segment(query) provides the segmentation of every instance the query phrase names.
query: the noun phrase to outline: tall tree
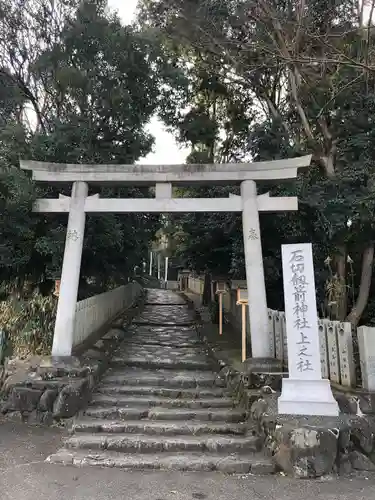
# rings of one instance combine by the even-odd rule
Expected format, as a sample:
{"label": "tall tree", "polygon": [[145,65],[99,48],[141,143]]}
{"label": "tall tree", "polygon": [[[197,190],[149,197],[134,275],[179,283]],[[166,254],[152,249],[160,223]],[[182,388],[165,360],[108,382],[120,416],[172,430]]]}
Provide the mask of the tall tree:
{"label": "tall tree", "polygon": [[[31,205],[36,193],[27,175],[18,170],[19,157],[55,162],[88,163],[132,163],[152,149],[153,139],[144,129],[160,102],[159,85],[163,75],[157,69],[164,63],[147,39],[132,28],[122,26],[118,18],[109,11],[104,1],[79,1],[20,0],[15,4],[6,0],[0,0],[0,31],[1,35],[0,76],[5,84],[0,93],[0,153],[1,169],[0,188],[4,197],[4,210],[0,230],[7,243],[0,252],[0,269],[32,280],[36,283],[58,277],[60,272],[66,223],[66,216],[31,214]],[[148,241],[158,227],[158,218],[152,215],[107,215],[88,217],[83,254],[82,278],[94,277],[101,283],[114,279],[126,278],[146,253]],[[147,191],[134,188],[99,188],[101,196],[146,196]],[[39,196],[56,196],[60,190],[55,187],[41,186]],[[17,204],[23,211],[16,212]],[[8,218],[11,212],[15,219]]]}
{"label": "tall tree", "polygon": [[[333,1],[277,0],[246,1],[234,0],[200,2],[196,0],[170,0],[166,2],[142,0],[140,20],[145,29],[162,39],[167,51],[173,49],[192,73],[198,59],[198,67],[235,94],[241,93],[252,97],[251,110],[252,122],[247,147],[241,144],[242,157],[268,158],[312,152],[315,161],[309,172],[302,175],[296,187],[303,206],[302,214],[311,218],[301,223],[291,216],[274,218],[292,229],[289,234],[284,233],[284,241],[294,241],[309,234],[322,252],[327,251],[332,257],[331,267],[338,292],[331,304],[331,315],[342,320],[347,318],[355,324],[359,321],[368,301],[374,260],[373,134],[371,125],[374,118],[373,93],[375,68],[373,20],[374,2]],[[357,273],[360,277],[354,300],[348,294],[348,255],[360,265]],[[292,194],[296,189],[286,185],[285,190]],[[269,230],[275,225],[268,219]]]}

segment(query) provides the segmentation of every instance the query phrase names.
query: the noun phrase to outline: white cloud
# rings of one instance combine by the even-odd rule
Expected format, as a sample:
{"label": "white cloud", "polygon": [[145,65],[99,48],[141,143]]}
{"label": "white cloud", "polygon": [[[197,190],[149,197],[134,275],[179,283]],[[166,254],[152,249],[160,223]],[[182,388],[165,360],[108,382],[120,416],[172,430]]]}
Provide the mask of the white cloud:
{"label": "white cloud", "polygon": [[[184,163],[185,160],[190,151],[189,149],[179,147],[176,142],[173,135],[167,131],[161,122],[155,117],[149,123],[148,130],[155,138],[154,151],[145,158],[139,160],[139,163],[156,164],[173,164]],[[117,11],[121,19],[124,23],[129,24],[134,21],[138,0],[108,0],[108,4],[110,8]]]}

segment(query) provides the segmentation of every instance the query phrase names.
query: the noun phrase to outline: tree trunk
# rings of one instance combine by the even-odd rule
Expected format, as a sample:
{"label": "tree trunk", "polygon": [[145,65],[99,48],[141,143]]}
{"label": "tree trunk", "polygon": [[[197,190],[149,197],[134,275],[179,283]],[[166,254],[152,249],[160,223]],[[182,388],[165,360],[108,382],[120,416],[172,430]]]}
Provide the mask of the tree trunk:
{"label": "tree trunk", "polygon": [[368,302],[369,294],[372,278],[374,258],[374,242],[370,242],[363,252],[362,261],[362,265],[361,278],[358,295],[356,302],[353,306],[351,311],[349,315],[347,316],[346,321],[351,322],[355,328],[357,326],[364,311],[366,307]]}
{"label": "tree trunk", "polygon": [[346,275],[346,269],[347,251],[345,245],[339,247],[340,253],[335,256],[335,260],[336,270],[339,282],[340,290],[339,296],[337,298],[337,320],[344,321],[347,314],[347,298]]}

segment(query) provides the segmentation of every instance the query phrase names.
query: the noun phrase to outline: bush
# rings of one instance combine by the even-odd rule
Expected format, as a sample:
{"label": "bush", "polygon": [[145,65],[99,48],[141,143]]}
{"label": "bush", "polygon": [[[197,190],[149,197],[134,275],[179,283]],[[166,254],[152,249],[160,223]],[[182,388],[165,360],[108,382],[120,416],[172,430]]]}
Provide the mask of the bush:
{"label": "bush", "polygon": [[216,300],[212,302],[208,305],[211,321],[214,324],[218,324],[219,322],[219,305],[217,301]]}
{"label": "bush", "polygon": [[6,334],[12,354],[22,358],[32,354],[37,354],[42,355],[50,353],[52,344],[55,318],[57,305],[57,299],[53,296],[45,297],[35,292],[31,297],[23,299],[12,297],[0,303],[0,327]]}

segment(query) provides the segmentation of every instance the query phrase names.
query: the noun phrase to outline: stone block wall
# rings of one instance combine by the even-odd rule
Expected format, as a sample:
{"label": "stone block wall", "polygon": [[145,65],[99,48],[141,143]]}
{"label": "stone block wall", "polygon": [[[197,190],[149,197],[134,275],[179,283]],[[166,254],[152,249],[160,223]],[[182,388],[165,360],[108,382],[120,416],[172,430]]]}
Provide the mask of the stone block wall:
{"label": "stone block wall", "polygon": [[[339,417],[319,417],[279,415],[277,411],[277,399],[280,394],[282,379],[281,375],[276,373],[255,373],[249,369],[245,361],[240,369],[234,367],[225,357],[219,346],[205,336],[205,328],[209,327],[209,317],[204,308],[196,309],[199,316],[198,332],[207,347],[207,351],[217,365],[220,374],[226,381],[227,386],[237,401],[247,410],[249,430],[262,437],[263,451],[266,455],[270,456],[277,470],[289,476],[299,478],[315,478],[331,474],[345,475],[355,471],[375,471],[375,394],[364,391],[334,391],[340,410]],[[195,307],[191,301],[190,306]]]}
{"label": "stone block wall", "polygon": [[143,306],[145,294],[141,293],[136,301],[119,319],[114,321],[112,325],[102,337],[89,347],[79,356],[73,356],[65,358],[43,357],[35,356],[27,361],[15,360],[8,360],[3,368],[1,380],[0,405],[0,412],[4,414],[31,424],[35,423],[49,425],[56,423],[62,423],[76,414],[87,406],[94,388],[105,371],[114,352],[127,334],[127,327],[130,322]]}

